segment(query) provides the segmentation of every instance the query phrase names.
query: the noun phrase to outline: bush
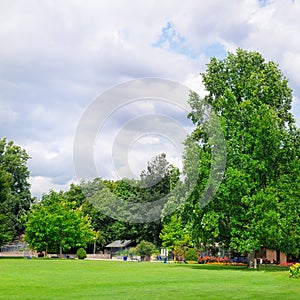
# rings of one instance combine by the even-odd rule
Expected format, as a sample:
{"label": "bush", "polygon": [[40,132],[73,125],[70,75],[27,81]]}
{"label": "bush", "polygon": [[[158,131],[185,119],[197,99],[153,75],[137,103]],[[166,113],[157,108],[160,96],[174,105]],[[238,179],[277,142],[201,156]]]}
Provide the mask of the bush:
{"label": "bush", "polygon": [[137,254],[137,249],[135,247],[131,247],[128,251],[129,256],[132,258],[136,256]]}
{"label": "bush", "polygon": [[85,259],[87,256],[85,249],[81,248],[78,249],[76,254],[79,259]]}
{"label": "bush", "polygon": [[137,246],[137,253],[142,256],[150,256],[155,250],[155,245],[150,242],[142,240]]}
{"label": "bush", "polygon": [[186,250],[184,254],[184,257],[186,261],[196,261],[198,260],[198,256],[196,250],[193,248],[189,248],[191,249]]}

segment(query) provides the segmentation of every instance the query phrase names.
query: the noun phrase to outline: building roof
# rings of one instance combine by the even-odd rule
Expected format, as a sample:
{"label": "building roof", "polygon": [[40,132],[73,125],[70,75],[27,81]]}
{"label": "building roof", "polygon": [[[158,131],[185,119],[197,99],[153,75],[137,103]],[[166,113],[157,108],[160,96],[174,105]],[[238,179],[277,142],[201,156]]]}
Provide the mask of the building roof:
{"label": "building roof", "polygon": [[127,246],[133,242],[132,240],[117,240],[113,242],[105,246],[105,247],[110,248],[122,248]]}

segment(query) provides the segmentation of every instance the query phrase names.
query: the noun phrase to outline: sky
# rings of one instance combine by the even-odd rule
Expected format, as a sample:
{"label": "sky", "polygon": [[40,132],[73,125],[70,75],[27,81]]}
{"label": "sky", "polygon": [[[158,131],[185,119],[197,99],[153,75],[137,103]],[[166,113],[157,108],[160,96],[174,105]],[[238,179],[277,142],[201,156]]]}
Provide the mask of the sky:
{"label": "sky", "polygon": [[[234,52],[238,47],[259,52],[268,60],[276,62],[288,80],[293,92],[293,111],[298,128],[300,124],[300,40],[299,36],[300,20],[300,1],[217,0],[185,1],[170,0],[118,1],[67,0],[63,1],[29,0],[25,1],[1,0],[0,5],[0,136],[12,140],[26,150],[31,157],[28,163],[32,195],[38,197],[50,190],[67,190],[71,182],[80,180],[74,166],[74,141],[78,127],[91,104],[108,91],[115,90],[124,83],[141,78],[160,78],[183,84],[201,95],[205,94],[199,73],[204,72],[210,57],[225,58],[228,52]],[[126,175],[136,178],[149,160],[158,153],[166,152],[168,160],[177,166],[181,164],[181,149],[173,139],[175,126],[188,132],[192,126],[184,120],[187,111],[173,104],[152,98],[152,94],[144,93],[142,101],[137,102],[133,94],[131,102],[120,107],[111,99],[112,113],[106,116],[102,123],[98,120],[98,130],[92,146],[98,177],[116,179]],[[161,124],[161,132],[156,128],[145,127],[143,132],[137,133],[137,127],[146,125],[149,115],[160,120],[150,119],[149,124]],[[168,128],[167,117],[174,123]],[[126,159],[126,163],[119,162],[118,158]],[[127,148],[122,151],[123,139]]]}

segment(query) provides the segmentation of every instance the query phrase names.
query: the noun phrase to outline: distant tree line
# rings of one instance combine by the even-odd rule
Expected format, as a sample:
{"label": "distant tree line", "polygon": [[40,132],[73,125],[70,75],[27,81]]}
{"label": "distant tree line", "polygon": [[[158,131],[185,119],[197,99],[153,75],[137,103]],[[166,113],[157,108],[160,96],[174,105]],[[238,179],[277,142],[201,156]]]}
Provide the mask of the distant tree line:
{"label": "distant tree line", "polygon": [[[189,100],[191,111],[188,116],[194,124],[194,130],[185,142],[185,151],[183,159],[183,171],[184,177],[180,177],[179,170],[168,163],[165,154],[159,154],[150,162],[140,176],[140,180],[125,179],[114,181],[97,178],[91,181],[71,185],[68,191],[44,194],[41,200],[32,201],[28,182],[29,172],[25,164],[29,158],[25,151],[11,142],[7,143],[5,139],[0,140],[0,245],[8,242],[25,231],[27,240],[32,247],[40,251],[54,251],[60,254],[67,251],[75,251],[78,247],[91,248],[96,241],[98,251],[107,241],[131,239],[138,241],[148,241],[168,249],[180,255],[189,248],[202,249],[215,243],[253,258],[254,252],[262,247],[283,251],[289,255],[299,256],[300,242],[300,165],[299,161],[300,141],[300,134],[291,111],[292,93],[287,80],[275,63],[266,61],[260,53],[239,49],[234,53],[229,53],[225,59],[211,58],[206,71],[202,76],[207,93],[203,99],[192,92]],[[104,207],[108,207],[116,196],[128,202],[147,203],[164,197],[168,200],[158,221],[143,223],[134,223],[110,217],[95,205],[95,199]],[[213,160],[223,157],[212,157],[212,148],[217,146],[218,136],[209,137],[207,133],[210,125],[207,115],[207,106],[214,111],[222,130],[226,145],[226,166],[222,182],[212,200],[206,205],[200,205],[202,195],[206,188]],[[189,190],[189,183],[195,176],[195,166],[191,162],[196,157],[199,164],[196,171],[196,186]],[[124,213],[115,207],[115,214]],[[196,146],[196,152],[190,150]]]}

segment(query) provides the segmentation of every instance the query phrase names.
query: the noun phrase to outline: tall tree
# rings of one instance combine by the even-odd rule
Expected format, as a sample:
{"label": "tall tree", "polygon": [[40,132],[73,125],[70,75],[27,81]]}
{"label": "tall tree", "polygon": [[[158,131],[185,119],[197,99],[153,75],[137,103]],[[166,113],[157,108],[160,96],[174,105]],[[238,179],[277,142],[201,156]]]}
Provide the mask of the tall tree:
{"label": "tall tree", "polygon": [[[155,156],[153,160],[147,163],[147,168],[141,172],[140,178],[140,182],[141,192],[140,191],[141,202],[153,202],[161,199],[165,199],[167,201],[170,195],[171,191],[175,188],[176,184],[179,180],[179,170],[168,162],[165,152]],[[159,236],[162,229],[162,224],[161,220],[157,220],[149,223],[144,224],[141,232],[145,232],[144,233],[143,239],[153,242],[155,244],[159,244],[160,242]],[[161,216],[163,212],[158,210],[157,214]]]}
{"label": "tall tree", "polygon": [[11,241],[14,235],[12,219],[13,219],[10,212],[9,214],[8,204],[7,206],[8,201],[11,191],[10,189],[12,178],[10,174],[4,170],[4,169],[0,164],[0,246],[3,245],[8,242]]}
{"label": "tall tree", "polygon": [[21,235],[24,231],[23,219],[30,207],[32,200],[30,192],[30,185],[28,181],[29,177],[29,171],[27,165],[28,158],[30,158],[26,151],[19,146],[15,145],[12,141],[8,142],[7,142],[5,138],[0,139],[0,214],[2,215],[0,223],[1,223],[0,227],[3,226],[7,227],[5,231],[6,233],[4,239],[0,238],[0,243],[6,242],[14,237]]}
{"label": "tall tree", "polygon": [[[198,187],[192,194],[185,206],[183,216],[190,226],[194,238],[199,239],[203,242],[222,242],[226,245],[241,252],[250,252],[264,246],[276,249],[284,249],[283,245],[286,238],[281,225],[287,216],[281,209],[288,200],[286,194],[278,189],[278,179],[286,174],[289,182],[293,180],[286,172],[290,160],[295,161],[295,151],[289,149],[295,147],[290,138],[296,133],[295,121],[291,112],[292,93],[287,81],[275,63],[266,61],[258,52],[250,52],[238,49],[236,53],[229,53],[227,58],[220,60],[212,57],[206,71],[202,76],[207,95],[202,99],[195,93],[191,94],[190,103],[192,110],[189,116],[196,127],[190,138],[199,142],[199,154],[200,164],[198,175]],[[227,155],[227,164],[224,179],[213,201],[203,208],[198,205],[207,180],[211,161],[211,149],[205,129],[206,124],[203,107],[208,103],[216,113],[226,141]],[[300,236],[300,230],[295,235]]]}

